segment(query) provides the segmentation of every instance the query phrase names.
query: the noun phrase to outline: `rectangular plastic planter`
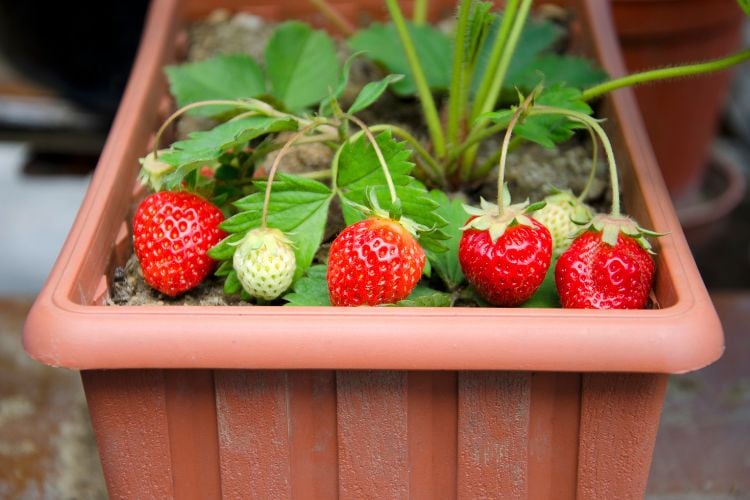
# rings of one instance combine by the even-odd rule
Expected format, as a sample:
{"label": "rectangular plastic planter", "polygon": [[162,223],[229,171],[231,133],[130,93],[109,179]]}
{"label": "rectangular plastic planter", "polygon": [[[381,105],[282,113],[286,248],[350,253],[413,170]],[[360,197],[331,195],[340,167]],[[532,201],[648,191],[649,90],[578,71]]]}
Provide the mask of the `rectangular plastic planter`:
{"label": "rectangular plastic planter", "polygon": [[[184,12],[175,0],[159,0],[153,4],[130,82],[87,196],[51,276],[29,315],[23,340],[28,354],[44,363],[81,371],[108,489],[112,497],[147,498],[281,497],[354,498],[640,498],[645,489],[668,374],[698,369],[718,359],[723,349],[722,329],[686,243],[656,165],[631,90],[619,90],[603,103],[621,171],[626,209],[644,225],[669,234],[657,241],[658,271],[654,290],[660,309],[637,311],[586,311],[542,309],[191,307],[104,307],[114,266],[123,264],[130,252],[130,220],[140,156],[149,149],[157,125],[171,110],[161,67],[175,59]],[[613,76],[625,72],[605,1],[591,0],[579,4],[574,30],[579,48],[596,56]],[[279,15],[279,6],[264,6],[261,12]],[[356,12],[356,3],[341,3],[343,11]]]}

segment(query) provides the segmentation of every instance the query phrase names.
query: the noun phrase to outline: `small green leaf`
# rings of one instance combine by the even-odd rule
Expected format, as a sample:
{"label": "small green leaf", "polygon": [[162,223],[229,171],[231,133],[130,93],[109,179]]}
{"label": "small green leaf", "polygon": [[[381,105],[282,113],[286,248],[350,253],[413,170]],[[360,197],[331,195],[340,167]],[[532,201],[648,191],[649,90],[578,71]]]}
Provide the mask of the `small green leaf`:
{"label": "small green leaf", "polygon": [[550,266],[544,280],[534,295],[520,307],[529,308],[559,308],[561,307],[555,283],[555,273],[554,271],[556,262],[554,260]]}
{"label": "small green leaf", "polygon": [[[220,99],[238,99],[256,97],[265,92],[264,78],[260,67],[250,56],[242,54],[218,55],[206,60],[175,66],[169,66],[165,69],[170,85],[171,92],[180,108],[191,103],[207,100]],[[211,106],[198,108],[188,112],[195,115],[213,116],[224,112],[231,108],[224,106]]]}
{"label": "small green leaf", "polygon": [[[293,244],[297,265],[295,278],[301,276],[310,266],[322,240],[327,220],[329,206],[333,195],[328,187],[317,181],[287,174],[279,174],[274,181],[268,211],[268,226],[279,229],[289,237]],[[260,190],[234,203],[241,212],[222,223],[221,228],[229,232],[238,231],[234,234],[245,234],[248,230],[261,226],[262,210],[264,201],[266,181],[256,181],[255,185]]]}
{"label": "small green leaf", "polygon": [[[208,251],[208,256],[215,260],[220,261],[231,259],[234,254],[236,247],[244,237],[244,233],[239,233],[235,234],[230,234],[220,242]],[[223,262],[217,271],[222,271],[222,274],[218,274],[219,276],[223,275],[226,276],[229,272],[224,272],[225,268]]]}
{"label": "small green leaf", "polygon": [[467,220],[467,215],[460,200],[456,199],[451,201],[446,194],[440,191],[434,190],[428,195],[440,205],[434,212],[448,222],[442,229],[449,238],[442,243],[448,248],[445,252],[438,252],[426,251],[427,255],[434,268],[449,290],[453,290],[461,284],[465,279],[458,261],[458,249],[463,232],[461,228]]}
{"label": "small green leaf", "polygon": [[450,307],[452,304],[452,298],[450,294],[442,292],[426,289],[427,293],[415,294],[410,295],[407,299],[402,300],[392,305],[398,307]]}
{"label": "small green leaf", "polygon": [[292,21],[280,25],[274,32],[265,50],[265,61],[272,94],[283,102],[288,109],[299,110],[318,103],[330,94],[337,84],[338,62],[333,42],[329,36],[321,31],[315,31],[309,26],[300,22]]}
{"label": "small green leaf", "polygon": [[377,100],[387,88],[391,84],[402,80],[404,76],[402,75],[391,74],[378,81],[370,82],[364,86],[347,112],[353,114],[357,113],[367,108]]}
{"label": "small green leaf", "polygon": [[326,276],[327,272],[326,266],[321,265],[317,265],[309,268],[306,275],[297,280],[292,286],[292,291],[286,294],[283,299],[287,301],[287,306],[331,306],[330,299]]}
{"label": "small green leaf", "polygon": [[[399,37],[393,24],[372,23],[369,27],[358,32],[347,41],[351,50],[367,52],[367,57],[385,66],[390,73],[406,75],[404,79],[394,84],[393,91],[400,95],[415,95],[416,87]],[[428,24],[416,26],[411,23],[407,23],[408,30],[425,73],[425,77],[429,86],[433,90],[446,90],[450,83],[450,73],[452,55],[450,38],[436,28]]]}
{"label": "small green leaf", "polygon": [[342,96],[349,82],[350,73],[351,67],[357,57],[361,56],[364,52],[356,52],[348,57],[340,73],[338,84],[334,92],[321,101],[319,108],[319,114],[323,116],[330,116],[333,112],[333,103]]}
{"label": "small green leaf", "polygon": [[557,84],[563,84],[570,87],[586,88],[602,82],[606,79],[607,74],[590,60],[581,57],[555,54],[545,54],[536,58],[515,76],[514,84],[522,89],[529,90],[542,83],[546,86],[551,86]]}
{"label": "small green leaf", "polygon": [[[374,185],[386,185],[385,177],[375,151],[371,144],[363,134],[353,142],[348,142],[343,145],[339,157],[337,184],[342,190],[361,190]],[[411,151],[406,147],[406,143],[394,140],[390,131],[384,131],[376,137],[376,141],[383,155],[390,172],[396,185],[404,185],[410,182],[409,173],[414,169],[414,163],[410,162]]]}
{"label": "small green leaf", "polygon": [[227,295],[233,295],[239,293],[242,289],[242,285],[235,271],[233,269],[227,276],[224,283],[224,293]]}
{"label": "small green leaf", "polygon": [[248,141],[269,133],[296,129],[296,122],[290,119],[267,117],[250,117],[227,122],[206,131],[192,132],[186,140],[179,141],[173,144],[170,149],[161,155],[160,159],[174,166],[180,167],[175,173],[180,180],[187,172],[183,169],[215,161],[221,157],[227,149],[241,147]]}

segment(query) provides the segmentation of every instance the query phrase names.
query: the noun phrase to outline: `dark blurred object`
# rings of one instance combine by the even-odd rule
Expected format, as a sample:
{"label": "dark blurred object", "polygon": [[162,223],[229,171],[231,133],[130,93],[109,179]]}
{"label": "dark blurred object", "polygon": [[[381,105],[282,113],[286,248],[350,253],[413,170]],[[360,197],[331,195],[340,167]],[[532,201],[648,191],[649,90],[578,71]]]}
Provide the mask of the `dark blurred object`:
{"label": "dark blurred object", "polygon": [[33,0],[0,0],[0,50],[13,68],[31,80],[51,89],[64,98],[109,121],[113,117],[125,86],[138,45],[148,4],[148,0],[131,0],[123,2],[53,2]]}
{"label": "dark blurred object", "polygon": [[[680,64],[699,62],[732,54],[741,48],[744,17],[735,0],[612,0],[613,15],[628,69],[636,71]],[[723,71],[707,75],[667,81],[636,87],[635,91],[654,150],[669,191],[676,203],[692,203],[701,189],[705,174],[710,164],[710,154],[722,111],[727,101],[732,71]]]}

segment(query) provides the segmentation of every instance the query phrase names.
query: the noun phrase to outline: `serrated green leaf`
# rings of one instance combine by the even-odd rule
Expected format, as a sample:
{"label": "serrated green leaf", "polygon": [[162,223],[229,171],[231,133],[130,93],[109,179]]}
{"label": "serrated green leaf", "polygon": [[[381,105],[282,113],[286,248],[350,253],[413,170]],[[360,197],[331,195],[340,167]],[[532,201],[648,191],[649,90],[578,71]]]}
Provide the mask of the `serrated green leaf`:
{"label": "serrated green leaf", "polygon": [[326,266],[321,265],[317,265],[309,268],[305,276],[303,276],[294,283],[291,291],[282,298],[287,301],[287,306],[331,306],[330,299],[326,276],[327,272]]}
{"label": "serrated green leaf", "polygon": [[348,57],[343,67],[340,72],[337,86],[333,93],[329,95],[321,101],[318,112],[322,116],[330,116],[333,112],[333,103],[342,96],[349,82],[351,66],[352,66],[356,58],[362,55],[362,52],[356,52]]}
{"label": "serrated green leaf", "polygon": [[210,130],[192,132],[187,139],[174,143],[169,150],[160,155],[160,159],[179,168],[170,176],[179,179],[187,175],[192,167],[215,161],[224,154],[227,149],[241,147],[250,140],[269,133],[296,129],[297,123],[291,119],[267,117],[248,117],[242,119],[226,122]]}
{"label": "serrated green leaf", "polygon": [[[345,190],[358,190],[377,185],[386,185],[385,177],[375,151],[370,143],[363,134],[354,141],[344,144],[339,155],[339,163],[337,181],[339,188]],[[409,161],[412,153],[407,147],[406,143],[397,141],[392,138],[390,131],[384,131],[376,137],[376,141],[382,153],[393,179],[395,185],[407,185],[410,181],[409,173],[414,169],[414,163]]]}
{"label": "serrated green leaf", "polygon": [[405,75],[395,74],[391,74],[378,81],[370,82],[366,84],[357,96],[347,113],[353,114],[357,113],[367,108],[377,100],[387,88],[391,84],[402,80]]}
{"label": "serrated green leaf", "polygon": [[[390,73],[402,74],[406,77],[393,85],[394,92],[400,95],[412,95],[416,93],[416,87],[399,37],[393,24],[372,23],[368,28],[359,31],[347,41],[351,49],[357,51],[365,51],[368,58],[385,66]],[[411,23],[407,23],[409,34],[414,44],[417,56],[422,65],[428,85],[433,90],[446,90],[450,83],[451,53],[451,41],[447,36],[436,28],[428,24],[416,26]]]}
{"label": "serrated green leaf", "polygon": [[461,228],[466,222],[468,217],[460,200],[456,199],[451,201],[446,194],[440,191],[434,190],[428,195],[440,206],[434,211],[448,222],[442,229],[448,238],[443,243],[447,249],[445,252],[426,251],[428,257],[434,268],[449,290],[453,290],[463,282],[465,278],[458,261],[458,249],[463,232]]}
{"label": "serrated green leaf", "polygon": [[[301,276],[309,267],[321,243],[327,220],[329,206],[333,195],[329,188],[318,181],[286,174],[279,174],[274,181],[268,212],[268,226],[279,229],[289,237],[293,244],[297,265],[295,278]],[[258,191],[234,203],[241,212],[222,223],[221,227],[228,232],[238,231],[234,234],[245,234],[248,230],[261,226],[262,210],[264,201],[266,181],[255,181]]]}
{"label": "serrated green leaf", "polygon": [[[563,142],[572,137],[576,130],[580,128],[581,124],[564,116],[546,115],[533,115],[527,117],[514,129],[514,133],[519,136],[548,148],[553,148],[554,144]],[[535,100],[535,104],[550,106],[571,110],[590,115],[592,111],[591,107],[581,99],[581,92],[577,89],[557,84],[543,90]]]}
{"label": "serrated green leaf", "polygon": [[[264,77],[259,66],[250,56],[243,54],[221,55],[201,61],[174,66],[164,68],[170,84],[170,89],[179,107],[196,102],[215,99],[238,99],[255,97],[265,93]],[[224,113],[230,108],[226,106],[211,106],[198,108],[188,112],[193,115],[212,116]]]}
{"label": "serrated green leaf", "polygon": [[[241,232],[237,234],[230,234],[220,242],[209,250],[208,256],[215,260],[222,261],[233,258],[232,257],[237,246],[244,236]],[[223,266],[223,262],[220,268],[221,270]]]}
{"label": "serrated green leaf", "polygon": [[272,94],[283,102],[288,109],[299,110],[318,103],[330,94],[337,84],[338,62],[333,42],[329,36],[321,31],[314,31],[309,25],[296,21],[280,24],[274,32],[265,50],[265,61]]}

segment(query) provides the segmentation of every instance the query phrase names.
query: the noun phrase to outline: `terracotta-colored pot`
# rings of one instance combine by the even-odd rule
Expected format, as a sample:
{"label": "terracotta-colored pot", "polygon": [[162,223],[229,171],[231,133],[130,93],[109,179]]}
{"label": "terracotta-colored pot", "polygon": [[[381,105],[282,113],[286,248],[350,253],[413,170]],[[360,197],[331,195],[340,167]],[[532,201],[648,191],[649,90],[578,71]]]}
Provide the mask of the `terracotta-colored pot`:
{"label": "terracotta-colored pot", "polygon": [[[108,488],[112,497],[147,498],[283,497],[476,498],[634,498],[644,494],[668,374],[698,369],[718,359],[723,349],[722,329],[687,245],[652,154],[632,93],[624,90],[604,100],[604,113],[619,161],[626,210],[648,227],[668,234],[657,242],[658,266],[654,296],[660,308],[638,311],[589,311],[552,309],[448,308],[180,307],[104,307],[114,267],[124,263],[131,251],[129,222],[140,157],[148,149],[157,125],[169,111],[162,66],[173,59],[184,16],[176,0],[154,2],[133,74],[89,191],[55,267],[27,319],[23,341],[28,354],[46,364],[81,370]],[[625,71],[606,2],[587,0],[579,4],[578,47],[586,48],[614,75]],[[277,15],[290,13],[277,6],[265,6],[265,12]]]}
{"label": "terracotta-colored pot", "polygon": [[[697,62],[732,54],[741,47],[744,15],[738,7],[736,0],[611,0],[615,23],[628,71],[637,71],[691,62]],[[636,87],[635,93],[661,170],[669,190],[676,202],[689,201],[702,184],[704,172],[709,168],[711,149],[722,111],[727,99],[731,80],[731,70],[692,78],[667,81]]]}

